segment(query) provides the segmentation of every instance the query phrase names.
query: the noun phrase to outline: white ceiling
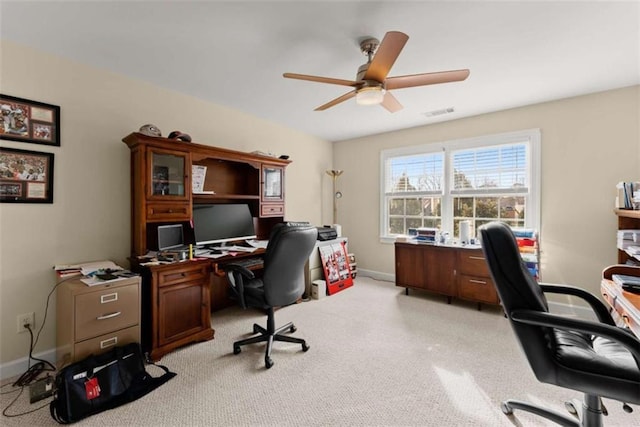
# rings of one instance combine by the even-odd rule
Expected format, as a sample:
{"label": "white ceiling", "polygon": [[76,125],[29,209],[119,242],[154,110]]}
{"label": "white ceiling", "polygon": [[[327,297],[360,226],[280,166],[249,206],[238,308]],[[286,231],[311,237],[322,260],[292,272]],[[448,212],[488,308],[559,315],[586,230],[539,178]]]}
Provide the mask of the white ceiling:
{"label": "white ceiling", "polygon": [[[327,140],[336,141],[631,85],[640,84],[640,2],[582,1],[493,2],[481,1],[252,1],[183,1],[163,2],[137,1],[33,2],[0,0],[0,37],[246,112]],[[378,106],[357,106],[353,99],[320,113],[312,109],[350,90],[346,87],[282,78],[284,71],[353,80],[359,65],[367,62],[359,47],[359,40],[367,35],[381,39],[388,30],[402,31],[411,37],[388,76],[469,68],[471,76],[463,82],[396,90],[394,94],[405,109],[393,114]],[[428,119],[425,112],[453,107],[455,113]]]}

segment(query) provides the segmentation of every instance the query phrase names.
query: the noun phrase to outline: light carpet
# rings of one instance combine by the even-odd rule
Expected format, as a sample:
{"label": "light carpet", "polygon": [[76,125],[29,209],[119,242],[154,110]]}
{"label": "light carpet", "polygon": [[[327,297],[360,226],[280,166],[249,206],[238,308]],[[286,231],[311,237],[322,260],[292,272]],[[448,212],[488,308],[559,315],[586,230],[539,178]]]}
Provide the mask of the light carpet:
{"label": "light carpet", "polygon": [[[212,326],[216,331],[214,340],[188,346],[168,354],[160,361],[179,375],[140,400],[81,421],[77,426],[153,426],[170,425],[205,426],[545,426],[554,424],[523,412],[507,418],[500,410],[500,401],[509,398],[526,400],[564,411],[564,401],[582,396],[578,393],[537,382],[530,369],[500,308],[487,306],[478,312],[475,304],[457,300],[448,305],[444,297],[413,291],[408,295],[391,283],[358,276],[354,286],[332,296],[287,307],[276,312],[276,325],[293,321],[299,330],[293,335],[306,339],[311,348],[305,354],[299,345],[277,342],[272,355],[274,366],[268,370],[264,368],[264,344],[245,346],[239,355],[232,355],[232,343],[249,335],[254,322],[264,325],[266,317],[258,311],[232,308],[213,313]],[[605,400],[610,415],[605,418],[605,426],[640,425],[640,409],[630,415],[623,412],[621,403]],[[17,418],[1,417],[0,423],[7,426],[30,425],[56,425],[45,408]],[[45,401],[29,406],[26,390],[9,412],[13,414],[35,409]],[[4,409],[15,394],[2,394],[1,402]],[[148,371],[155,376],[161,374],[159,369],[149,365]]]}

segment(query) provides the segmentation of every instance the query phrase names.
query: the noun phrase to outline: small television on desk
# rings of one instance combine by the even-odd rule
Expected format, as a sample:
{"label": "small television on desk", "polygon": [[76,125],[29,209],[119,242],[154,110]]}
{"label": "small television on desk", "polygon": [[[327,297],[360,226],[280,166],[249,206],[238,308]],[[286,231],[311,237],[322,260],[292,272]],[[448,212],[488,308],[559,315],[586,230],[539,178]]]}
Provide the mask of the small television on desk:
{"label": "small television on desk", "polygon": [[195,242],[198,246],[222,244],[228,242],[251,239],[255,239],[256,235],[252,216],[248,204],[215,204],[197,205],[193,204],[193,223]]}

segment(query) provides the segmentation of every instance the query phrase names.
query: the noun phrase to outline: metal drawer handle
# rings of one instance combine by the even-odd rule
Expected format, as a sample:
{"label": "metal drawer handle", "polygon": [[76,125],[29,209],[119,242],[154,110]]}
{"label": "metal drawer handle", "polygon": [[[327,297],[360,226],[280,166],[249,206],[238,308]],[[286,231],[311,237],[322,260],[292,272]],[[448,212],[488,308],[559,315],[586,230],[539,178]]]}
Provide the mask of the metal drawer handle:
{"label": "metal drawer handle", "polygon": [[107,303],[115,301],[119,300],[118,299],[118,294],[117,292],[115,293],[101,295],[101,303]]}
{"label": "metal drawer handle", "polygon": [[116,312],[104,315],[97,317],[97,320],[104,320],[116,317],[122,314],[122,313],[123,312],[120,311]]}
{"label": "metal drawer handle", "polygon": [[483,257],[473,256],[469,256],[469,259],[480,260],[485,260],[485,258]]}
{"label": "metal drawer handle", "polygon": [[117,336],[101,341],[100,344],[100,348],[103,349],[109,347],[111,347],[117,344],[118,340]]}
{"label": "metal drawer handle", "polygon": [[468,280],[472,283],[481,284],[487,284],[487,282],[485,281],[470,279]]}

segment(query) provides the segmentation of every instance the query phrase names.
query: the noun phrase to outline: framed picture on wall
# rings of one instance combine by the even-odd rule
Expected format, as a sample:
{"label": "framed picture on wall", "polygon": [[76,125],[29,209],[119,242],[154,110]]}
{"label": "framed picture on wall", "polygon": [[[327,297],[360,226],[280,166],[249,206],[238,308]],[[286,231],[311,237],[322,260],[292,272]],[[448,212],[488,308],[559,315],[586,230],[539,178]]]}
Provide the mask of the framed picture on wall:
{"label": "framed picture on wall", "polygon": [[53,186],[54,154],[0,147],[0,202],[5,203],[53,203]]}
{"label": "framed picture on wall", "polygon": [[48,104],[0,94],[0,139],[55,146],[60,146],[60,107]]}

